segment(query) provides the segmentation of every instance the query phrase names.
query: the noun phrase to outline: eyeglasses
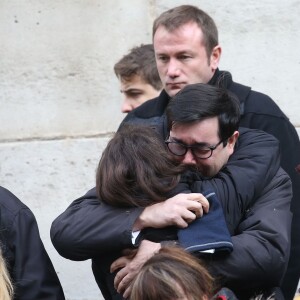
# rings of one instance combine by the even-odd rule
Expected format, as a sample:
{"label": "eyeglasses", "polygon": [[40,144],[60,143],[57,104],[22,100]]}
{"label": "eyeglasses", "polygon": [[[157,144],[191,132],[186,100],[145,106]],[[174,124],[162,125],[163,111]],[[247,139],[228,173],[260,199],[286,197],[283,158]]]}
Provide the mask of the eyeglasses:
{"label": "eyeglasses", "polygon": [[223,142],[227,140],[227,138],[219,141],[216,145],[212,146],[206,146],[198,144],[192,145],[188,145],[175,141],[171,141],[169,140],[170,136],[165,142],[168,148],[171,153],[177,156],[183,156],[187,153],[188,149],[190,149],[194,156],[200,159],[207,159],[211,157],[213,153],[214,150]]}

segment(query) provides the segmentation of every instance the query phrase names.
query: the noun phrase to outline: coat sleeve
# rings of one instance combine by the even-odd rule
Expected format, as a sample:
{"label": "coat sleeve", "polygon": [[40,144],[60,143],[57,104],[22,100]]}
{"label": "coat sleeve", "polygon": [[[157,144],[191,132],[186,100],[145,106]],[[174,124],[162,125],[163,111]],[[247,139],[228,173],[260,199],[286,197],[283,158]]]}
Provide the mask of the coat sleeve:
{"label": "coat sleeve", "polygon": [[32,212],[27,208],[22,208],[16,214],[10,230],[8,243],[14,254],[14,260],[11,272],[16,292],[14,299],[19,300],[37,299],[54,300],[61,300],[65,299],[62,288],[51,261],[40,238],[39,232],[36,220]]}
{"label": "coat sleeve", "polygon": [[293,188],[293,197],[291,205],[291,210],[293,214],[292,225],[291,252],[289,264],[285,278],[282,287],[286,298],[292,298],[295,293],[298,284],[300,273],[300,233],[300,172],[296,169],[300,170],[300,144],[299,137],[295,128],[293,125],[274,102],[274,101],[267,96],[257,92],[252,91],[249,96],[246,107],[247,109],[241,120],[241,124],[246,127],[253,128],[258,128],[267,132],[275,136],[280,141],[281,155],[281,167],[287,172],[291,179]]}
{"label": "coat sleeve", "polygon": [[135,221],[144,208],[118,208],[107,205],[99,200],[96,195],[95,189],[93,189],[84,196],[76,200],[59,216],[53,221],[50,233],[52,242],[59,254],[66,258],[73,260],[84,260],[99,256],[108,252],[121,250],[132,246],[132,228]]}
{"label": "coat sleeve", "polygon": [[291,218],[290,205],[292,194],[291,180],[281,168],[272,181],[264,190],[261,196],[257,199],[252,207],[247,210],[245,217],[238,227],[236,235],[232,237],[233,245],[233,252],[225,258],[212,258],[209,262],[209,266],[214,275],[218,278],[223,278],[225,285],[235,290],[248,289],[255,289],[263,285],[264,288],[278,286],[286,269],[289,254],[290,236],[290,228]]}

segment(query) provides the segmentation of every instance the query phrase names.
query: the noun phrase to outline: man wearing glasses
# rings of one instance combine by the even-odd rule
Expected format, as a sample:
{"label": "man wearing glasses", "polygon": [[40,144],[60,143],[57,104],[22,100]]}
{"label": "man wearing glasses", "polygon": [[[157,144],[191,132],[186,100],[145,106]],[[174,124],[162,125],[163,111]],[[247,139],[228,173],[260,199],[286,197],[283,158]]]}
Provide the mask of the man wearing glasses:
{"label": "man wearing glasses", "polygon": [[[279,284],[281,278],[287,263],[289,246],[291,183],[285,172],[273,166],[279,164],[278,159],[269,160],[268,156],[272,156],[277,141],[268,134],[247,129],[238,131],[239,113],[226,109],[231,118],[225,116],[226,107],[220,102],[227,94],[224,90],[204,84],[187,85],[170,103],[167,112],[170,134],[166,141],[169,150],[183,163],[203,174],[203,183],[199,182],[198,191],[213,188],[223,205],[228,226],[233,233],[233,252],[227,257],[210,256],[208,261],[211,272],[223,280],[222,284],[233,289],[241,299],[247,299],[251,293],[265,291]],[[189,209],[189,197],[181,194],[165,201],[145,208],[123,209],[109,207],[103,203],[99,204],[99,200],[94,198],[94,190],[82,198],[77,200],[52,224],[52,240],[60,253],[74,260],[93,258],[93,270],[98,284],[103,292],[105,282],[101,270],[111,252],[132,247],[131,235],[133,231],[139,231],[149,227],[160,228],[173,225],[183,229],[197,217]],[[128,298],[131,280],[144,262],[148,258],[162,246],[158,243],[142,240],[135,257],[120,257],[111,266],[111,272],[117,272],[114,283],[116,290]],[[247,151],[235,150],[237,142],[241,144],[246,141]],[[116,292],[106,299],[123,299]],[[237,207],[243,215],[242,219],[234,211]],[[70,230],[71,223],[73,234],[66,237],[65,233]],[[275,173],[271,180],[267,180],[271,172]],[[247,205],[240,199],[241,195],[248,203]],[[263,168],[269,170],[265,175]],[[224,207],[225,197],[228,205]],[[205,180],[208,176],[213,180]]]}
{"label": "man wearing glasses", "polygon": [[[290,179],[281,167],[269,183],[263,183],[263,188],[252,195],[251,175],[253,166],[243,164],[244,157],[239,154],[234,158],[240,161],[241,170],[232,172],[230,158],[235,151],[239,135],[253,134],[247,138],[255,144],[255,135],[261,132],[241,128],[239,132],[232,123],[237,122],[233,117],[235,113],[222,104],[222,97],[227,97],[227,93],[223,93],[217,88],[202,84],[193,84],[185,87],[170,101],[166,111],[170,132],[165,142],[170,152],[184,164],[199,172],[204,177],[212,180],[203,180],[202,186],[197,185],[200,190],[213,186],[223,205],[228,227],[233,226],[235,233],[232,238],[233,244],[233,252],[226,257],[210,256],[207,262],[212,273],[218,278],[223,277],[222,283],[231,288],[237,295],[239,299],[246,299],[264,292],[264,296],[269,296],[279,284],[287,264],[288,258],[290,227],[290,213],[289,208],[292,195]],[[130,283],[132,268],[136,268],[140,256],[149,255],[149,248],[156,252],[161,246],[147,241],[141,248],[137,259],[129,263],[125,257],[119,259],[113,263],[112,270],[116,271],[121,267],[125,268],[117,273],[114,285],[127,296],[130,291],[122,286]],[[134,228],[140,230],[147,227],[160,227],[160,223],[167,220],[168,225],[172,225],[171,214],[172,208],[165,205],[157,204],[145,209],[136,220]],[[258,159],[260,152],[271,153],[272,149],[267,147],[262,149],[258,142],[253,149],[246,151],[251,162]],[[234,213],[234,206],[239,206],[244,215],[238,222],[238,226],[232,225],[237,222],[238,215]],[[188,216],[182,215],[181,226],[188,226]],[[231,173],[231,178],[234,182],[232,187],[227,181],[225,173]],[[283,299],[279,289],[276,289],[276,299]],[[242,202],[236,195],[244,195]],[[244,173],[248,173],[248,183],[246,178]]]}
{"label": "man wearing glasses", "polygon": [[[184,126],[180,129],[176,128],[176,130],[171,131],[169,138],[165,142],[170,152],[181,160],[185,164],[197,164],[197,160],[201,160],[201,164],[198,165],[197,169],[201,174],[201,175],[209,178],[214,176],[218,171],[218,166],[219,164],[223,165],[223,160],[219,161],[213,166],[209,165],[209,166],[205,163],[207,159],[211,158],[214,150],[216,150],[219,145],[224,144],[221,146],[225,147],[227,146],[229,137],[223,139],[213,146],[206,142],[198,142],[195,140],[192,145],[186,144],[182,142],[185,138],[185,133],[193,134],[199,138],[198,132],[205,132],[205,128],[216,128],[218,125],[218,121],[216,118],[205,120],[200,124],[202,125],[197,127],[193,126]],[[230,138],[236,140],[238,136],[238,132],[236,132]]]}

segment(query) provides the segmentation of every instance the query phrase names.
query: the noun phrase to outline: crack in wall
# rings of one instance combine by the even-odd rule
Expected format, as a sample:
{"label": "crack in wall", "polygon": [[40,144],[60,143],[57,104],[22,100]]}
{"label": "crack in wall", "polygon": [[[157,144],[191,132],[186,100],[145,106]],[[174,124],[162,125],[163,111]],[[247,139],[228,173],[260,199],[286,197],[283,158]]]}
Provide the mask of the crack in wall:
{"label": "crack in wall", "polygon": [[47,141],[55,141],[68,140],[85,139],[104,138],[110,138],[115,133],[113,132],[108,132],[106,133],[102,133],[86,135],[64,135],[48,137],[32,137],[24,138],[0,139],[0,145],[3,144],[9,143],[24,142],[28,142]]}

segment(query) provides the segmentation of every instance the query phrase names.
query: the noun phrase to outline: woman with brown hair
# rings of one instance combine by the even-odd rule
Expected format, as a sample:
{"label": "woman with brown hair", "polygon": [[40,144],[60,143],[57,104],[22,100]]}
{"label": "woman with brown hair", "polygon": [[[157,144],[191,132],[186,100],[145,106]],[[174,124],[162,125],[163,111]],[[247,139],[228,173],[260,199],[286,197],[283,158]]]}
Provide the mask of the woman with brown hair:
{"label": "woman with brown hair", "polygon": [[133,281],[130,300],[205,300],[211,299],[230,300],[237,299],[233,293],[227,289],[221,289],[214,297],[215,291],[214,280],[204,266],[202,265],[200,260],[178,247],[163,247],[145,263],[138,274]]}
{"label": "woman with brown hair", "polygon": [[[102,154],[97,170],[96,183],[96,190],[101,200],[113,206],[122,207],[145,207],[150,205],[167,199],[171,192],[178,184],[180,179],[180,175],[184,170],[184,166],[175,161],[167,150],[163,142],[159,136],[153,129],[145,126],[139,127],[131,125],[124,125],[114,136],[109,142]],[[189,190],[187,185],[182,185],[181,192]]]}

